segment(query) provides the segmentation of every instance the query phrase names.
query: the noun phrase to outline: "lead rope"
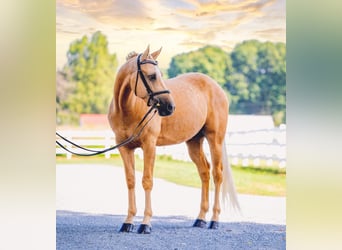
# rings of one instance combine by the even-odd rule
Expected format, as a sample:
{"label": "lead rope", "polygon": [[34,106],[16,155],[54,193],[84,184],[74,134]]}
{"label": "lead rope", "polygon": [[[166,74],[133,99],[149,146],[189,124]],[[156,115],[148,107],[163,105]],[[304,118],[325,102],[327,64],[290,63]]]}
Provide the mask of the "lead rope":
{"label": "lead rope", "polygon": [[[132,135],[125,140],[118,144],[109,148],[102,150],[94,150],[86,148],[83,147],[69,140],[62,136],[57,132],[56,133],[57,137],[58,136],[65,141],[73,145],[78,148],[89,152],[94,152],[87,154],[74,152],[63,146],[60,142],[56,140],[56,144],[58,145],[65,150],[75,155],[82,156],[93,156],[107,152],[116,149],[129,143],[135,139],[140,136],[143,130],[146,126],[152,119],[156,113],[158,111],[154,108],[158,105],[156,102],[147,112],[142,119],[138,124],[133,131]],[[143,124],[143,123],[147,117],[152,111],[154,109],[155,109],[154,112],[150,118],[149,118],[145,124]],[[139,131],[138,129],[142,124],[142,126]]]}

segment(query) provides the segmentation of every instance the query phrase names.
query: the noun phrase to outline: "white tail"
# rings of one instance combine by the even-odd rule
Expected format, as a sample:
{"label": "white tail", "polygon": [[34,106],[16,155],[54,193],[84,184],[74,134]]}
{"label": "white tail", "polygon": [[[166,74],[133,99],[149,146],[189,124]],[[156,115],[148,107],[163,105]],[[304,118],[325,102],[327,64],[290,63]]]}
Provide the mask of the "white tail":
{"label": "white tail", "polygon": [[234,183],[231,169],[228,158],[225,141],[224,141],[222,149],[222,153],[223,171],[223,180],[221,190],[222,188],[222,200],[224,208],[229,194],[229,199],[231,206],[239,211],[240,211],[240,207],[235,187]]}

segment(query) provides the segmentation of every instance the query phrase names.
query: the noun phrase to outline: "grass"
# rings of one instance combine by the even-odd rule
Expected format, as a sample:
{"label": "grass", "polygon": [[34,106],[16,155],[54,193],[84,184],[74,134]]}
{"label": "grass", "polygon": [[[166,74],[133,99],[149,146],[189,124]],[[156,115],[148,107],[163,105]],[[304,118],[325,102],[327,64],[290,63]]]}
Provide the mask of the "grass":
{"label": "grass", "polygon": [[[247,167],[237,166],[232,167],[234,181],[239,194],[250,194],[274,196],[286,196],[286,170],[273,167],[255,167],[249,166]],[[193,163],[174,160],[167,156],[158,156],[155,163],[154,172],[154,177],[161,178],[174,183],[187,186],[200,188],[201,184],[197,169]],[[102,156],[92,157],[77,157],[73,156],[69,161],[65,156],[56,156],[56,163],[71,164],[75,163],[82,164],[107,164],[120,167],[123,166],[120,156],[116,155],[111,157],[110,159],[106,159]],[[136,156],[136,170],[142,171],[143,167],[143,161]]]}
{"label": "grass", "polygon": [[254,194],[259,195],[282,196],[286,196],[286,171],[283,169],[263,167],[261,168],[251,167],[233,166],[233,172],[235,184],[239,193]]}

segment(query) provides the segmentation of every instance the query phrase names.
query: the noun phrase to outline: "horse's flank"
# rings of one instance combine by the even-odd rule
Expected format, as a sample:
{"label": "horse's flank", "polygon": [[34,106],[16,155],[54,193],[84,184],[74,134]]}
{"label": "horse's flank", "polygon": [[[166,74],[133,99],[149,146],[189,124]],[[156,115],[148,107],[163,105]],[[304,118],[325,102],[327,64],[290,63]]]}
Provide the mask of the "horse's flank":
{"label": "horse's flank", "polygon": [[227,119],[228,113],[228,103],[224,95],[218,95],[217,92],[224,92],[211,78],[203,74],[197,73],[189,73],[178,76],[178,77],[165,80],[166,85],[170,90],[174,99],[176,106],[175,112],[170,116],[163,118],[161,125],[162,129],[158,138],[157,146],[175,144],[190,140],[193,137],[198,133],[205,129],[205,124],[209,122],[216,122],[209,120],[212,112],[222,112],[222,123],[226,123],[225,119]]}

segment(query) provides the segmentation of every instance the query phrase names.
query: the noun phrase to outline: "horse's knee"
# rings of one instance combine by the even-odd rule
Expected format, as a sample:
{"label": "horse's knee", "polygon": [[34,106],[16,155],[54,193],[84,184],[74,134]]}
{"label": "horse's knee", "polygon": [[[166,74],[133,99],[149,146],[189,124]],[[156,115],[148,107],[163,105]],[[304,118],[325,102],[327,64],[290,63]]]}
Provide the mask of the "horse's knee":
{"label": "horse's knee", "polygon": [[130,191],[130,189],[134,189],[135,187],[135,178],[133,177],[127,177],[126,180],[127,187]]}
{"label": "horse's knee", "polygon": [[145,191],[146,190],[152,190],[153,186],[153,179],[149,177],[143,177],[142,181],[142,185]]}

